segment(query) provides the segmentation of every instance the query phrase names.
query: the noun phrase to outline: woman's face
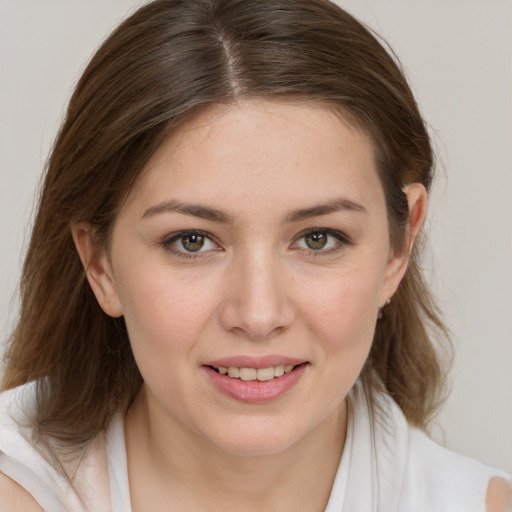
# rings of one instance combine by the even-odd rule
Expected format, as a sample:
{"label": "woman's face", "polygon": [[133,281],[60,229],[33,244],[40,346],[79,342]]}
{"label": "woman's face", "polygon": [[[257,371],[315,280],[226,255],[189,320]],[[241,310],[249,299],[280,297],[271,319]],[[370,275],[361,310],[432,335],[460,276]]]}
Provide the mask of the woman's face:
{"label": "woman's face", "polygon": [[149,409],[182,433],[193,435],[227,452],[243,454],[276,453],[292,445],[338,413],[346,395],[357,378],[370,350],[379,307],[393,294],[405,270],[405,257],[394,255],[390,248],[385,200],[368,137],[325,110],[306,104],[246,101],[230,107],[216,107],[194,118],[162,144],[137,182],[114,225],[109,256],[99,258],[92,284],[104,309],[111,315],[124,315],[135,358],[142,375]]}

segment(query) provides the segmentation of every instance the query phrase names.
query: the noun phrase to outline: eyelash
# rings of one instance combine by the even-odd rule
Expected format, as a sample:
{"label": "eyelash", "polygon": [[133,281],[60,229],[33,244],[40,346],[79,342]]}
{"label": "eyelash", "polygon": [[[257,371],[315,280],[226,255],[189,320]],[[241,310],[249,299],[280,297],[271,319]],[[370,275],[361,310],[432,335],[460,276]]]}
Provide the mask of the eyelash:
{"label": "eyelash", "polygon": [[188,236],[199,236],[210,241],[217,246],[220,246],[220,244],[216,242],[215,238],[209,233],[203,231],[197,230],[185,230],[170,235],[163,240],[161,244],[165,249],[177,256],[186,259],[196,259],[204,256],[205,251],[190,252],[177,250],[171,247],[173,243],[177,242],[183,239]]}
{"label": "eyelash", "polygon": [[[326,256],[338,252],[345,246],[350,246],[354,244],[347,235],[340,231],[326,228],[310,228],[300,233],[299,233],[293,242],[292,246],[296,244],[308,235],[316,233],[323,233],[336,239],[337,243],[332,247],[326,250],[321,249],[317,250],[304,248],[294,249],[305,251],[308,257],[317,257]],[[221,246],[210,233],[198,230],[186,230],[171,234],[160,243],[165,249],[177,256],[186,259],[195,259],[207,256],[204,254],[210,251],[204,251],[190,252],[177,250],[171,247],[175,242],[183,239],[188,236],[199,236],[203,237],[219,247]]]}
{"label": "eyelash", "polygon": [[311,234],[318,233],[323,233],[336,239],[337,243],[332,247],[325,250],[303,249],[306,253],[308,257],[318,257],[327,256],[338,252],[344,248],[344,247],[353,245],[353,243],[347,235],[340,231],[327,228],[310,228],[300,233],[295,239],[294,244]]}

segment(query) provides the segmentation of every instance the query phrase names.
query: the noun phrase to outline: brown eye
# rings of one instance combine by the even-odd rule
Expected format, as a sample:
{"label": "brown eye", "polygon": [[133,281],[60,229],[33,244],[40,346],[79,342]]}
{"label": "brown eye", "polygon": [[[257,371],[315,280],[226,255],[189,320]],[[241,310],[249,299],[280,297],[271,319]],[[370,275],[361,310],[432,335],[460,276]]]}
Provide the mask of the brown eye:
{"label": "brown eye", "polygon": [[181,244],[184,249],[189,252],[196,252],[203,248],[205,242],[205,238],[203,235],[195,234],[191,234],[187,235],[181,237]]}
{"label": "brown eye", "polygon": [[348,236],[338,230],[319,228],[313,228],[303,232],[297,236],[296,241],[292,244],[292,248],[308,252],[312,255],[316,256],[334,254],[345,247],[353,245],[353,243]]}
{"label": "brown eye", "polygon": [[203,253],[211,253],[209,252],[220,250],[219,246],[213,241],[209,234],[199,231],[192,230],[190,231],[184,231],[172,234],[169,237],[162,241],[162,246],[175,254],[190,257],[203,255]]}
{"label": "brown eye", "polygon": [[304,240],[307,247],[312,250],[319,250],[324,249],[328,242],[328,234],[324,231],[315,231],[317,232],[312,232],[304,236]]}

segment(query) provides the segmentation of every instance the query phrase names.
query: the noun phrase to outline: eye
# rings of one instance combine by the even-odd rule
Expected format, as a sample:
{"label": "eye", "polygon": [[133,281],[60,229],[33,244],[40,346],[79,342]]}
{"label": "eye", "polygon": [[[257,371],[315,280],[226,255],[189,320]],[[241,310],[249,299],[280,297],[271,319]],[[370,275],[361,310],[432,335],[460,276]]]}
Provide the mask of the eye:
{"label": "eye", "polygon": [[335,251],[346,245],[350,245],[351,243],[347,236],[343,233],[338,231],[329,229],[313,228],[301,234],[297,241],[293,244],[293,248],[297,249],[301,249],[309,251],[323,253]]}
{"label": "eye", "polygon": [[163,241],[162,245],[170,251],[186,257],[192,257],[196,254],[204,253],[210,251],[219,250],[219,246],[214,242],[207,233],[199,231],[191,230],[172,234]]}

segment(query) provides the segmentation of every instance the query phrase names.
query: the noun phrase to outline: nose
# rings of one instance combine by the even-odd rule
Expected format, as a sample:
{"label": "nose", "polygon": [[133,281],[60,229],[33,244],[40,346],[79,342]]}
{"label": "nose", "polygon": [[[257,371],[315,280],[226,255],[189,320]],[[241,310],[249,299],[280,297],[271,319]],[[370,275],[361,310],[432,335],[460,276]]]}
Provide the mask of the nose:
{"label": "nose", "polygon": [[284,331],[292,324],[295,314],[290,295],[290,290],[287,284],[286,274],[281,267],[277,257],[270,251],[265,252],[261,251],[247,256],[240,256],[232,261],[229,271],[229,276],[226,281],[227,289],[226,299],[222,304],[220,314],[221,323],[224,329],[234,334],[256,341],[269,339]]}

